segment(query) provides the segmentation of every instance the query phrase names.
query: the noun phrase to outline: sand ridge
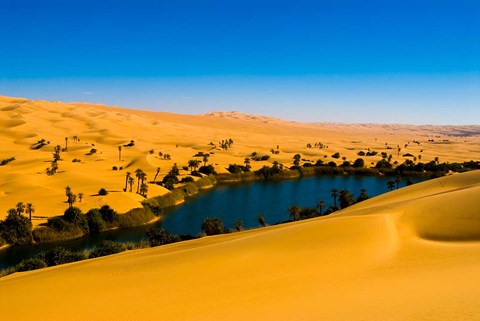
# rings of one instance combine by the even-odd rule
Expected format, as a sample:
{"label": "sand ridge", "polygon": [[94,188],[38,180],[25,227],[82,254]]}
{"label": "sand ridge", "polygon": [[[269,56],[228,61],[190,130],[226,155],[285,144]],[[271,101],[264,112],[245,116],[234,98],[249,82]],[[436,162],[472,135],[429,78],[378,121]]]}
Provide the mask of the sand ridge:
{"label": "sand ridge", "polygon": [[[416,126],[402,125],[307,123],[292,122],[264,116],[248,115],[236,112],[213,112],[206,115],[186,115],[130,109],[92,104],[39,101],[1,96],[0,101],[0,161],[15,156],[15,160],[0,168],[0,218],[5,217],[7,210],[19,202],[34,203],[36,210],[35,215],[42,216],[61,215],[66,208],[65,186],[70,186],[75,194],[84,193],[83,201],[75,204],[84,211],[107,203],[121,213],[140,205],[143,197],[133,193],[123,192],[127,170],[132,173],[139,167],[146,173],[150,182],[159,166],[161,170],[158,179],[162,179],[175,162],[179,166],[181,176],[189,173],[181,168],[199,152],[213,152],[209,160],[221,174],[232,163],[240,164],[254,152],[272,157],[267,161],[251,161],[254,170],[275,161],[291,167],[294,154],[300,153],[303,159],[314,162],[318,160],[344,162],[341,158],[334,160],[331,156],[336,152],[353,162],[359,151],[365,151],[369,148],[380,153],[376,156],[364,158],[368,167],[381,159],[380,152],[392,153],[393,161],[404,162],[403,154],[422,155],[421,161],[428,162],[439,156],[440,161],[450,162],[480,159],[480,145],[479,126]],[[51,163],[54,145],[66,146],[65,137],[68,137],[68,150],[62,153],[58,173],[48,177],[45,172]],[[148,197],[165,194],[168,190],[150,183]],[[234,139],[234,145],[226,151],[219,148],[218,144],[222,139]],[[325,144],[328,148],[306,148],[307,143],[314,144],[318,142]],[[50,144],[38,149],[33,148],[42,138]],[[120,161],[118,147],[126,145],[132,140],[136,143],[131,147],[123,147]],[[110,193],[104,197],[97,195],[100,188],[106,188]],[[158,153],[171,154],[171,160],[163,160]],[[279,146],[279,154],[270,153]],[[43,220],[35,220],[33,224],[40,224]],[[88,155],[92,149],[96,150],[95,154]],[[397,153],[397,145],[401,147],[401,152]],[[114,171],[113,166],[124,169]]]}

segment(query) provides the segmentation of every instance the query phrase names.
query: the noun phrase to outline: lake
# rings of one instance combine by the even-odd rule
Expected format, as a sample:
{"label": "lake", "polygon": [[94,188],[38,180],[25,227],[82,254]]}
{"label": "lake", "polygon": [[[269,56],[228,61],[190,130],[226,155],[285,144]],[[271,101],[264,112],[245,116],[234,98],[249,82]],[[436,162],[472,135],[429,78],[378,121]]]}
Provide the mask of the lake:
{"label": "lake", "polygon": [[[330,194],[332,188],[349,190],[356,198],[360,193],[360,189],[366,189],[370,197],[388,192],[387,183],[392,177],[328,176],[321,177],[309,177],[293,180],[244,183],[240,184],[218,185],[191,198],[187,199],[185,203],[179,206],[165,210],[163,221],[155,223],[160,225],[171,233],[196,235],[200,233],[202,224],[206,217],[220,217],[223,221],[225,226],[234,229],[236,219],[243,221],[245,228],[259,227],[257,216],[263,215],[268,225],[289,219],[289,213],[288,208],[292,205],[303,207],[315,207],[320,200],[324,200],[326,207],[334,204]],[[12,247],[0,251],[0,268],[16,264],[24,259],[60,245],[68,249],[77,250],[92,248],[104,240],[111,240],[125,242],[137,242],[145,239],[145,231],[151,226],[143,226],[135,228],[111,231],[75,240],[37,245]],[[404,180],[399,186],[405,186]]]}

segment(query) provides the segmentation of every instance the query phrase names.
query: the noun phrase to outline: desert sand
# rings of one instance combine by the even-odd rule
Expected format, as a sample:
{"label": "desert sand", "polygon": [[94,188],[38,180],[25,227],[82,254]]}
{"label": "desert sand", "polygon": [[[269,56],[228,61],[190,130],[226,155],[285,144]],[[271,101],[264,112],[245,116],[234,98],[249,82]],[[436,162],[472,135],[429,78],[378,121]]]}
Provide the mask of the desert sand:
{"label": "desert sand", "polygon": [[[480,159],[480,126],[426,126],[359,124],[301,123],[235,112],[214,112],[204,115],[186,115],[136,110],[92,104],[38,101],[0,96],[0,161],[15,156],[14,161],[0,167],[0,219],[4,218],[8,209],[21,202],[34,204],[36,210],[34,215],[48,217],[62,214],[67,207],[64,187],[70,186],[74,194],[83,193],[83,200],[74,204],[84,211],[107,204],[121,213],[139,206],[144,197],[135,193],[123,192],[126,172],[134,172],[138,167],[147,173],[147,180],[152,181],[158,167],[162,168],[157,180],[162,178],[175,163],[181,168],[199,152],[214,152],[209,161],[221,174],[228,165],[234,163],[240,164],[254,152],[272,157],[267,161],[251,162],[253,170],[276,161],[287,166],[292,166],[293,154],[300,153],[304,159],[314,161],[319,159],[341,163],[342,159],[334,159],[330,156],[337,152],[352,162],[357,158],[358,152],[369,148],[378,152],[378,156],[364,157],[368,166],[381,159],[380,153],[384,151],[393,156],[392,162],[397,161],[401,163],[406,159],[403,154],[422,155],[421,162],[428,162],[438,157],[441,162],[450,162]],[[51,176],[46,176],[46,168],[50,166],[55,145],[65,146],[68,137],[68,150],[61,153],[58,172]],[[166,194],[167,190],[155,184],[149,184],[148,197]],[[221,150],[218,145],[221,140],[230,138],[235,141],[231,149]],[[41,138],[50,143],[39,149],[31,149]],[[123,147],[120,161],[118,147],[127,144],[133,139],[136,144],[132,147]],[[327,148],[305,148],[308,143],[313,144],[322,142]],[[110,191],[107,196],[96,195],[101,187]],[[162,160],[158,152],[171,155],[171,160]],[[281,153],[274,155],[269,152],[278,146]],[[46,219],[35,219],[34,226],[43,223]],[[98,150],[93,155],[87,155],[92,148]],[[113,166],[122,167],[122,170],[112,171]],[[397,146],[401,146],[401,152],[397,154]],[[180,170],[184,176],[188,171]]]}
{"label": "desert sand", "polygon": [[11,320],[233,320],[478,320],[480,293],[480,170],[431,180],[384,194],[325,217],[225,235],[210,237],[148,249],[125,252],[117,255],[28,272],[18,273],[0,279],[0,302],[3,318]]}

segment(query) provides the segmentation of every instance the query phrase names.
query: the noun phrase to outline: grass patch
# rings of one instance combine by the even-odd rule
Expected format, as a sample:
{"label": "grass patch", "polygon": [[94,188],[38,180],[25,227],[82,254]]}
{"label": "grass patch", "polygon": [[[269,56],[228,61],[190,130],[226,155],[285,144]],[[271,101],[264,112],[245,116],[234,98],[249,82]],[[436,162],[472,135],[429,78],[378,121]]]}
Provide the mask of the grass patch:
{"label": "grass patch", "polygon": [[135,208],[123,214],[118,215],[118,222],[120,228],[128,228],[143,225],[151,221],[155,216],[152,211],[148,208]]}

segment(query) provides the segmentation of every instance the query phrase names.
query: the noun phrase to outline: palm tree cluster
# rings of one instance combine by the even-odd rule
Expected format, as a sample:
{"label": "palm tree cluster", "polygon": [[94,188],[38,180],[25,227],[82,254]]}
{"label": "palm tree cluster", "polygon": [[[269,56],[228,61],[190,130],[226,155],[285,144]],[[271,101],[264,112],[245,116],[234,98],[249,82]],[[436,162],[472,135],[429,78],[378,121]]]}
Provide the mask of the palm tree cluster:
{"label": "palm tree cluster", "polygon": [[61,147],[60,145],[56,145],[54,148],[53,159],[49,168],[46,169],[46,174],[50,176],[55,174],[57,172],[58,168],[58,161],[62,160],[61,159],[60,153],[61,151]]}
{"label": "palm tree cluster", "polygon": [[229,148],[233,145],[234,141],[230,138],[229,139],[221,140],[221,142],[219,142],[219,146],[224,150],[228,150],[228,148]]}
{"label": "palm tree cluster", "polygon": [[[75,203],[77,199],[77,195],[73,193],[71,188],[72,187],[68,186],[65,188],[65,192],[67,199],[67,203],[69,204],[69,208],[72,208],[73,204]],[[83,194],[82,192],[82,197],[80,198],[83,198]]]}
{"label": "palm tree cluster", "polygon": [[[148,192],[148,186],[146,182],[145,182],[147,177],[146,173],[141,169],[137,169],[135,172],[135,175],[137,179],[137,189],[136,193],[146,197]],[[131,192],[131,187],[130,190]]]}
{"label": "palm tree cluster", "polygon": [[201,162],[201,161],[193,159],[194,160],[189,160],[188,163],[188,167],[191,171],[192,174],[197,171],[195,170],[200,166]]}
{"label": "palm tree cluster", "polygon": [[171,155],[169,154],[165,154],[160,151],[159,152],[158,154],[161,159],[166,160],[171,160]]}

